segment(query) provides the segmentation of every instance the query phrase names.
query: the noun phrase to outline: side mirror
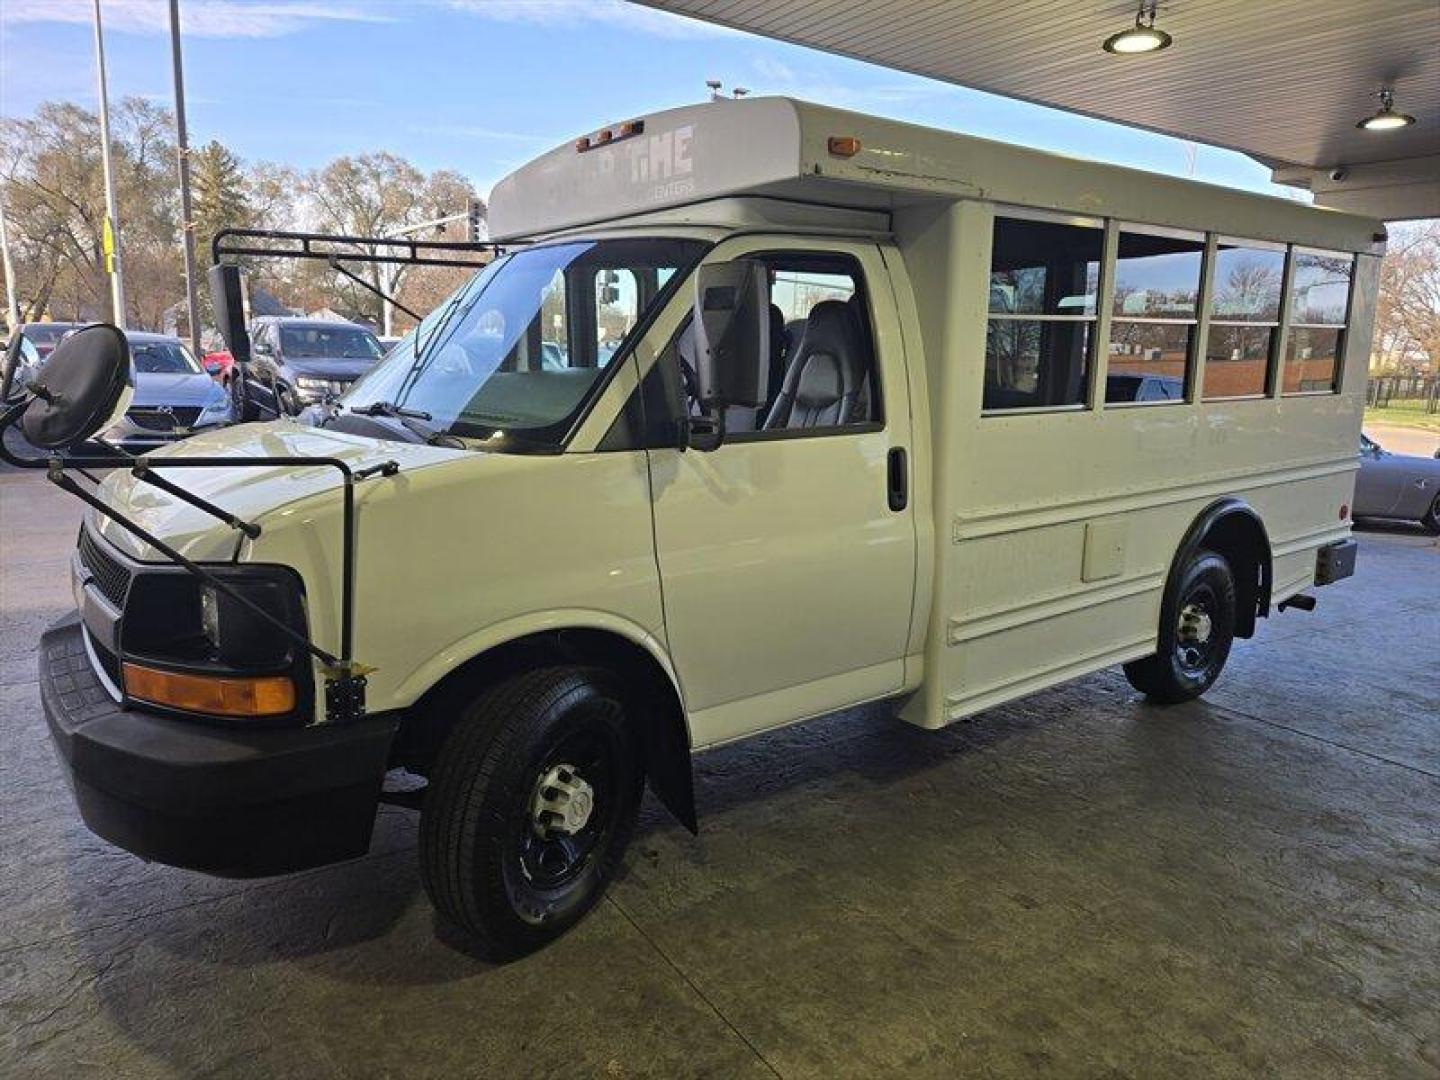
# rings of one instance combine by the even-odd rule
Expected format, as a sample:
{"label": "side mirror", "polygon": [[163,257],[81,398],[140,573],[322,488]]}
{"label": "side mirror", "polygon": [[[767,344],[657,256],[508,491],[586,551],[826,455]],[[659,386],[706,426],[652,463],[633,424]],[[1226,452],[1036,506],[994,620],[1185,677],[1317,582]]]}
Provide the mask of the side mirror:
{"label": "side mirror", "polygon": [[769,392],[770,340],[769,273],[765,264],[751,260],[737,260],[725,263],[703,265],[697,270],[693,322],[695,329],[695,390],[699,404],[708,412],[734,407],[757,408],[766,402]]}
{"label": "side mirror", "polygon": [[30,444],[42,449],[65,449],[79,444],[119,422],[133,397],[133,380],[129,344],[123,332],[110,324],[93,324],[73,333],[59,343],[27,389],[33,395],[20,418],[22,434]]}
{"label": "side mirror", "polygon": [[247,327],[245,294],[240,267],[232,264],[216,264],[207,271],[214,312],[220,332],[236,364],[248,364],[251,358],[250,342]]}

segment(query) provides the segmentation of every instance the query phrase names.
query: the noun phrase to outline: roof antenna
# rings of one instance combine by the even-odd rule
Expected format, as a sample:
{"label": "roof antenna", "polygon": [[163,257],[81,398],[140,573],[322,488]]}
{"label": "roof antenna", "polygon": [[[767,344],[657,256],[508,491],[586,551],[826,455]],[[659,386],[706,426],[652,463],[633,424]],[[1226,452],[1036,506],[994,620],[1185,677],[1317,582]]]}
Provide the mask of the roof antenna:
{"label": "roof antenna", "polygon": [[707,80],[706,85],[710,92],[710,100],[715,101],[724,100],[721,92],[723,83],[719,80]]}

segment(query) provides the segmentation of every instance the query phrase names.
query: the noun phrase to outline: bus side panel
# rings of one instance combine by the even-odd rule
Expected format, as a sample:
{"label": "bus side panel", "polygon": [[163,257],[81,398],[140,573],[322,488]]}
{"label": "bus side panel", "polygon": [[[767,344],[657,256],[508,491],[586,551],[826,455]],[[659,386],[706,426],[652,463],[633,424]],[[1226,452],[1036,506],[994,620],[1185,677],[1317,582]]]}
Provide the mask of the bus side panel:
{"label": "bus side panel", "polygon": [[903,714],[911,722],[934,728],[1029,692],[1154,651],[1165,581],[1183,535],[1204,509],[1219,498],[1240,497],[1258,512],[1274,552],[1274,601],[1312,585],[1316,549],[1349,534],[1343,510],[1352,496],[1375,285],[1374,258],[1362,257],[1357,268],[1341,393],[981,416],[985,339],[983,300],[988,273],[990,208],[976,203],[974,211],[955,215],[964,254],[951,264],[951,315],[963,311],[964,326],[948,326],[924,306],[927,298],[916,285],[923,326],[943,326],[944,364],[931,364],[935,453],[956,456],[935,466],[936,573],[926,661],[926,689]]}

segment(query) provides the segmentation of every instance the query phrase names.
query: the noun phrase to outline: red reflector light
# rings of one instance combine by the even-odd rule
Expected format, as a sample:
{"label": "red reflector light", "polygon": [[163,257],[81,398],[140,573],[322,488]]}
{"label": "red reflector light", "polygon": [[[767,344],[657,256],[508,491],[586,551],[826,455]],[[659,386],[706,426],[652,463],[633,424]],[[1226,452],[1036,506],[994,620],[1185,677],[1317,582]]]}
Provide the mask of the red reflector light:
{"label": "red reflector light", "polygon": [[861,143],[858,138],[850,136],[831,136],[828,140],[828,151],[835,156],[848,158],[855,156],[861,149]]}

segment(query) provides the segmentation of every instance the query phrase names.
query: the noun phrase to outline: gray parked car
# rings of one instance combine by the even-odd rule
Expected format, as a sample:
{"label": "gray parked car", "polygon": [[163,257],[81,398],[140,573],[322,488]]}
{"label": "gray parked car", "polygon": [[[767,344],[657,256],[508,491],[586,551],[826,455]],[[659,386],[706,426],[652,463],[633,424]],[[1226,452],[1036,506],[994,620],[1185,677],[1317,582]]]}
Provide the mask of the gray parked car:
{"label": "gray parked car", "polygon": [[239,400],[239,379],[231,383],[237,394],[236,407],[242,420],[257,419],[261,415],[257,407],[274,408],[269,388],[272,378],[280,394],[282,411],[293,416],[309,405],[323,402],[342,395],[355,380],[370,370],[385,352],[375,335],[362,326],[350,322],[289,317],[261,317],[253,320],[250,327],[252,369],[247,374],[244,400]]}
{"label": "gray parked car", "polygon": [[1384,518],[1418,522],[1431,532],[1440,534],[1440,459],[1390,453],[1362,434],[1360,445],[1361,466],[1357,477],[1352,510],[1353,518]]}
{"label": "gray parked car", "polygon": [[133,453],[141,453],[206,429],[211,429],[231,423],[233,416],[230,401],[224,389],[210,377],[179,338],[164,335],[131,331],[127,333],[134,371],[134,396],[122,420],[102,435],[105,440]]}

